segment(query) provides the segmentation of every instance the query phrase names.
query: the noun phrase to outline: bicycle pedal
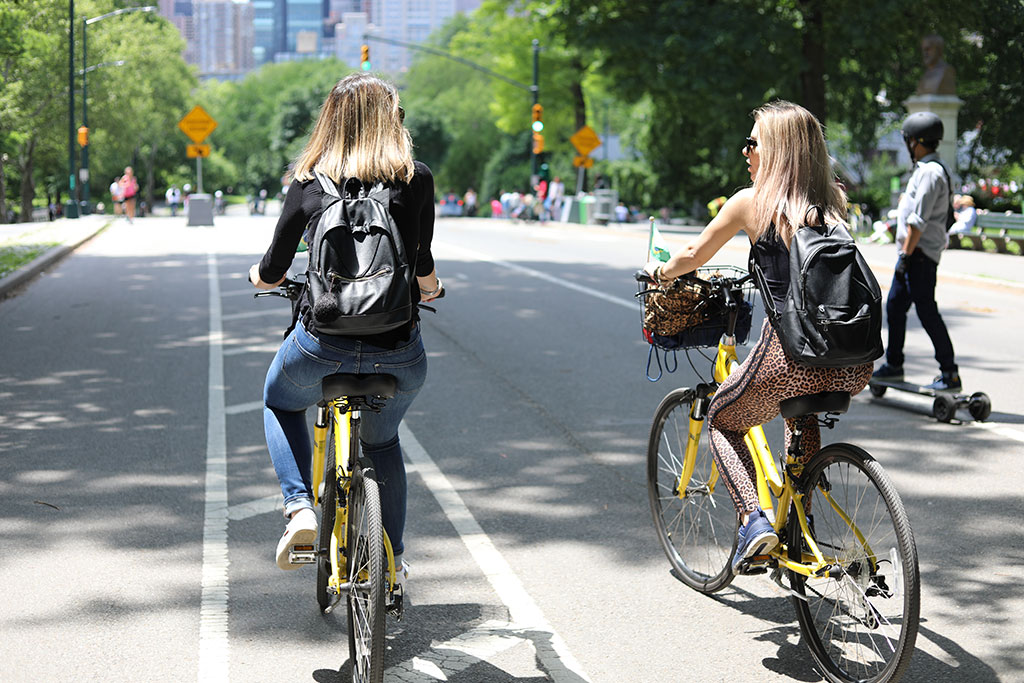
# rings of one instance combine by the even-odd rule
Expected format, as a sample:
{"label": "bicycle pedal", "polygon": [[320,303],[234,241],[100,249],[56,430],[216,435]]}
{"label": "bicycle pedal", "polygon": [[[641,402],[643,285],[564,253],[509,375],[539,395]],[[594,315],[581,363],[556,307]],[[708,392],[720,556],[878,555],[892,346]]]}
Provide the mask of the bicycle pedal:
{"label": "bicycle pedal", "polygon": [[317,562],[317,553],[314,545],[310,544],[295,544],[289,551],[289,562],[292,564],[311,564]]}

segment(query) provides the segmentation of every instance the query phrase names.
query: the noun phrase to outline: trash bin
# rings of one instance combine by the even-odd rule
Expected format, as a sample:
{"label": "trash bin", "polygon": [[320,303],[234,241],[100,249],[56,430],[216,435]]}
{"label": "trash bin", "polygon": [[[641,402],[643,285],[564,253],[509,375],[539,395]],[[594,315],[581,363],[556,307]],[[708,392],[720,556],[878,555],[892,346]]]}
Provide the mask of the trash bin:
{"label": "trash bin", "polygon": [[604,224],[606,224],[614,219],[614,209],[618,202],[618,195],[617,190],[611,189],[596,189],[593,194],[594,206],[593,204],[590,222]]}
{"label": "trash bin", "polygon": [[187,226],[210,226],[214,225],[213,218],[213,197],[209,194],[192,194],[188,196]]}

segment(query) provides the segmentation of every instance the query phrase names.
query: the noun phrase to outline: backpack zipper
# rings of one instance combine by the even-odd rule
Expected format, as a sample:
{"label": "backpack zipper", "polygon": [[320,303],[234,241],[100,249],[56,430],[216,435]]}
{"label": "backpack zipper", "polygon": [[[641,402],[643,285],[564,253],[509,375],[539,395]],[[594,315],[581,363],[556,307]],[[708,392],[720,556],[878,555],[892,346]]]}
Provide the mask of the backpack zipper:
{"label": "backpack zipper", "polygon": [[385,267],[373,273],[362,277],[352,278],[348,278],[334,272],[329,272],[328,277],[333,281],[340,281],[346,283],[352,283],[374,279],[392,273],[392,268],[386,265]]}

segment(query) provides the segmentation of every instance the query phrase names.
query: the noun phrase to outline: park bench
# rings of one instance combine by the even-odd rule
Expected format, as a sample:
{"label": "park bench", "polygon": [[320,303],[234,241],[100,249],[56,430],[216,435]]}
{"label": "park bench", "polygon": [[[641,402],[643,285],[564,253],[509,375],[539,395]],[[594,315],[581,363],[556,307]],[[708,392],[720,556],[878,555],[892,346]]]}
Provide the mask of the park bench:
{"label": "park bench", "polygon": [[977,219],[974,230],[969,233],[962,233],[951,235],[951,244],[952,248],[958,248],[1024,255],[1024,214],[984,213],[979,213]]}

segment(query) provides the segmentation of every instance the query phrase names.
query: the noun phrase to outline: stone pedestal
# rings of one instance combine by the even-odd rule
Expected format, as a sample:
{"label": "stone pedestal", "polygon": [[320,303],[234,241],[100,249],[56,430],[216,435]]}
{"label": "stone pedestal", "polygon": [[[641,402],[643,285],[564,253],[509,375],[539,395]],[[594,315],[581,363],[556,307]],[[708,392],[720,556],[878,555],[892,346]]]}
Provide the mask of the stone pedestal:
{"label": "stone pedestal", "polygon": [[927,95],[913,95],[903,102],[909,114],[925,111],[934,113],[939,116],[942,121],[944,129],[944,134],[938,150],[940,157],[952,174],[958,175],[956,147],[958,138],[957,117],[960,109],[964,102],[954,95]]}

